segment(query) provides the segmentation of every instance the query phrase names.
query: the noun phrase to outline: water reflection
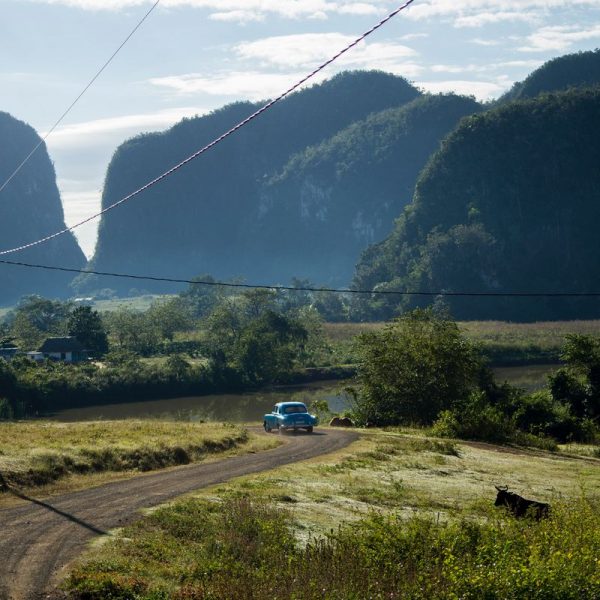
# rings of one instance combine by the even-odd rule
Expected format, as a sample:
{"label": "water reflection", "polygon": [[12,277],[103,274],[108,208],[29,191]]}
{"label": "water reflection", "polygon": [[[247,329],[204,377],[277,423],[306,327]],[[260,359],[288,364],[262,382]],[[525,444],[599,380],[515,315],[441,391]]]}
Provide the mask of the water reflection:
{"label": "water reflection", "polygon": [[300,401],[309,405],[315,400],[326,400],[332,412],[342,412],[347,405],[342,389],[347,382],[341,381],[327,381],[295,386],[289,386],[242,394],[225,394],[178,398],[118,404],[101,405],[81,408],[65,409],[50,416],[51,419],[69,422],[103,419],[111,420],[133,418],[154,418],[190,421],[227,421],[237,423],[260,422],[264,413],[271,411],[274,404],[281,401]]}
{"label": "water reflection", "polygon": [[[342,390],[350,381],[325,381],[295,386],[280,387],[253,393],[212,395],[95,406],[63,410],[51,415],[52,419],[70,422],[102,419],[151,418],[191,421],[227,421],[237,423],[252,423],[260,422],[264,413],[270,412],[274,404],[281,401],[300,401],[309,405],[315,400],[327,400],[331,413],[341,413],[349,407],[348,399]],[[558,365],[536,365],[493,369],[499,383],[506,381],[511,384],[532,391],[543,388],[547,383],[547,376],[559,367]]]}

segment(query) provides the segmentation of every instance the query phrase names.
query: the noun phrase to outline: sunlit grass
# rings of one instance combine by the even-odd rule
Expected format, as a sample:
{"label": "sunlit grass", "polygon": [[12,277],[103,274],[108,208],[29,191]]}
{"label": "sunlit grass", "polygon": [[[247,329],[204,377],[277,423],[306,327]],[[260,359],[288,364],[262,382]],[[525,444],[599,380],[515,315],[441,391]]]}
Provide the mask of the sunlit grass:
{"label": "sunlit grass", "polygon": [[[208,457],[243,448],[255,451],[274,446],[278,443],[263,436],[252,435],[242,426],[213,423],[197,423],[149,420],[125,420],[66,423],[32,421],[0,423],[0,472],[10,484],[23,488],[47,486],[64,479],[79,478],[73,485],[81,487],[85,479],[108,473],[132,473],[157,469],[204,460]],[[59,485],[61,491],[67,491],[69,486]]]}
{"label": "sunlit grass", "polygon": [[[156,511],[89,555],[68,583],[90,598],[103,598],[108,591],[143,598],[336,598],[520,598],[592,598],[600,586],[598,502],[600,498],[600,461],[556,456],[541,452],[520,454],[510,449],[428,438],[421,432],[373,431],[367,431],[354,445],[326,457],[284,467],[259,475],[249,476],[195,494]],[[505,484],[521,494],[552,503],[551,519],[539,524],[517,521],[492,505],[496,494],[493,484]]]}

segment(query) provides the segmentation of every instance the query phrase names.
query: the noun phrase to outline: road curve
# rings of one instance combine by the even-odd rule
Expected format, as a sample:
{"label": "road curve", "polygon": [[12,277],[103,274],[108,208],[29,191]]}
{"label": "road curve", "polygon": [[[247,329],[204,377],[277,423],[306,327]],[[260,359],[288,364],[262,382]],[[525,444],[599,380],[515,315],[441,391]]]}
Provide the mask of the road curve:
{"label": "road curve", "polygon": [[131,522],[140,516],[140,509],[151,507],[197,489],[224,482],[235,477],[258,472],[332,452],[347,446],[358,437],[355,432],[340,430],[320,430],[311,435],[303,434],[284,436],[284,445],[268,451],[233,457],[205,464],[200,463],[154,473],[40,501],[32,498],[24,505],[0,511],[0,600],[30,600],[49,597],[64,573],[66,565],[83,552],[87,544],[92,538]]}

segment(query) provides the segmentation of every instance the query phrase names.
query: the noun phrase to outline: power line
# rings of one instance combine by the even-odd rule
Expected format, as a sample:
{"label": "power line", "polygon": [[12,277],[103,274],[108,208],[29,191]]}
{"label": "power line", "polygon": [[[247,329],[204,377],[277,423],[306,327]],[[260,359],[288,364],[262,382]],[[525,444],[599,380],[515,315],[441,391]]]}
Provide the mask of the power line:
{"label": "power line", "polygon": [[0,251],[0,256],[15,253],[46,242],[75,229],[109,212],[159,183],[242,128],[268,110],[274,105],[282,100],[302,85],[373,33],[414,2],[414,0],[407,1],[332,57],[274,99],[268,102],[243,120],[185,159],[131,193],[93,215],[69,227],[32,242],[6,250]]}
{"label": "power line", "polygon": [[0,193],[21,170],[33,155],[54,131],[76,104],[113,60],[130,39],[136,32],[159,4],[160,0],[156,0],[153,5],[131,31],[119,46],[97,72],[78,95],[44,136],[9,176],[0,187]]}
{"label": "power line", "polygon": [[327,292],[341,294],[368,295],[387,295],[433,297],[510,297],[533,298],[600,298],[600,292],[464,292],[434,291],[378,290],[347,289],[303,286],[299,287],[275,285],[234,283],[143,275],[61,267],[22,262],[0,259],[0,264],[80,274],[89,274],[119,278],[150,281],[219,287],[254,289],[264,289],[277,291],[314,292]]}

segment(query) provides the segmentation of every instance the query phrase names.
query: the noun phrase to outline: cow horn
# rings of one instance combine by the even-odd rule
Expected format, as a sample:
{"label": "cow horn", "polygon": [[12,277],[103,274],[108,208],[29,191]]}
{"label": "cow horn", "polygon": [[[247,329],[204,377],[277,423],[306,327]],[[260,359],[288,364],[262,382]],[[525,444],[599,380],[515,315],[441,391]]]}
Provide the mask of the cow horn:
{"label": "cow horn", "polygon": [[498,487],[500,486],[495,485],[495,487],[499,492],[502,491],[506,491],[508,490],[508,486]]}

